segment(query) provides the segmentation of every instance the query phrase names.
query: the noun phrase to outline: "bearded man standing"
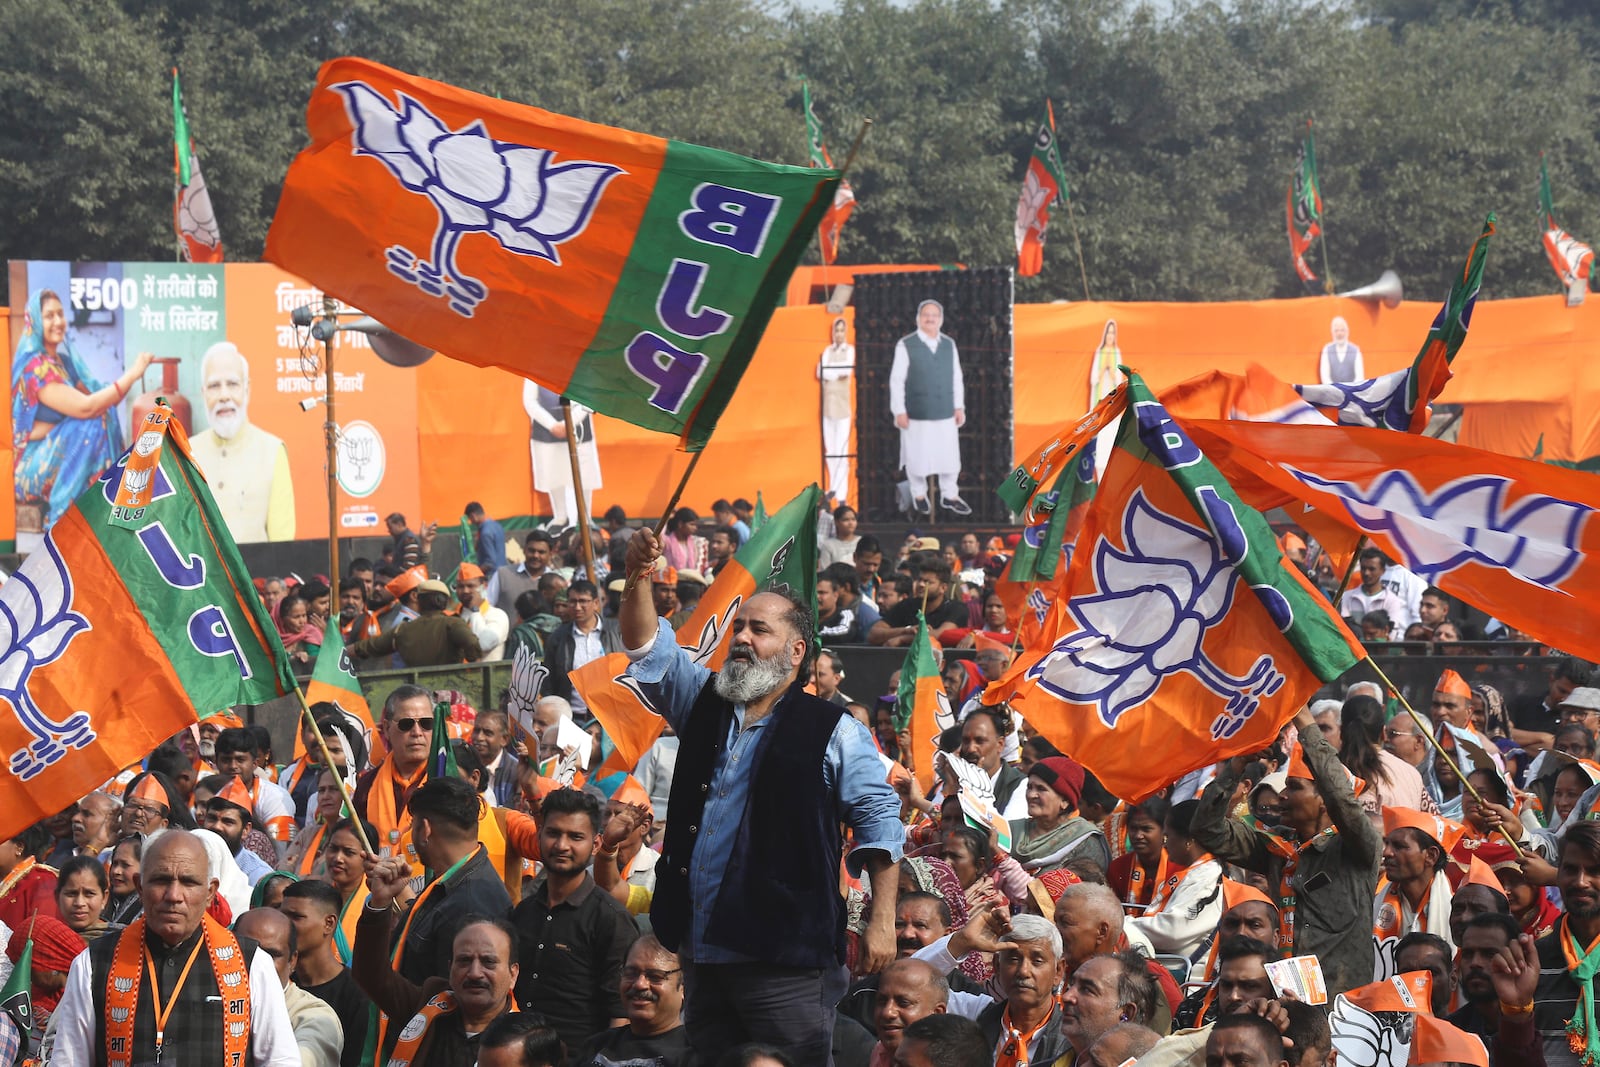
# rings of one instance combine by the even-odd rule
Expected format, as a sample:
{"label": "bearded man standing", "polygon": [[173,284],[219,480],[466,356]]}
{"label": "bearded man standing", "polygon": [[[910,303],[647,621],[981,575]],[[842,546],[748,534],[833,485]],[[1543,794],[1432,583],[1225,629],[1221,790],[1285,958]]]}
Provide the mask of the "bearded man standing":
{"label": "bearded man standing", "polygon": [[764,592],[747,599],[733,623],[726,663],[716,674],[692,661],[656,613],[648,581],[661,545],[647,528],[631,537],[626,554],[630,581],[619,620],[632,676],[681,737],[668,824],[651,912],[652,929],[666,947],[684,957],[690,1044],[710,1063],[734,1046],[753,1041],[785,1047],[797,1062],[830,1066],[834,1007],[846,989],[844,910],[837,874],[843,851],[840,822],[852,830],[851,873],[870,872],[872,899],[861,969],[875,973],[894,957],[897,868],[903,841],[898,799],[886,782],[868,730],[838,707],[802,691],[798,673],[811,651],[815,623],[809,608],[781,592]]}

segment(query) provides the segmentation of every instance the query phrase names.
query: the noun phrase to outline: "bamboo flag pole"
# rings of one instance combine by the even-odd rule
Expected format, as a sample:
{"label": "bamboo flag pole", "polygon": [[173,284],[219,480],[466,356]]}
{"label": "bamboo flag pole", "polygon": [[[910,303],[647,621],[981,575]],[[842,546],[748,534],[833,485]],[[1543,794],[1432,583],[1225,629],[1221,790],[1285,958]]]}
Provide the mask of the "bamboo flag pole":
{"label": "bamboo flag pole", "polygon": [[[1472,796],[1479,805],[1486,806],[1487,802],[1471,784],[1460,766],[1440,744],[1433,732],[1431,725],[1425,722],[1411,706],[1403,694],[1372,657],[1368,656],[1364,661],[1370,665],[1386,688],[1395,694],[1405,712],[1409,714],[1417,728],[1457,776],[1464,791]],[[1502,830],[1501,834],[1512,848],[1519,859],[1527,859],[1526,853],[1511,836]]]}
{"label": "bamboo flag pole", "polygon": [[583,556],[590,584],[599,585],[595,568],[588,506],[582,480],[580,457],[574,419],[571,410],[571,402],[563,396],[562,407],[572,483],[578,517],[579,535],[581,539]]}
{"label": "bamboo flag pole", "polygon": [[362,825],[363,821],[355,807],[351,790],[345,777],[340,774],[334,764],[329,750],[307,702],[303,690],[297,685],[294,690],[301,707],[304,718],[312,727],[312,733],[322,756],[324,766],[333,777],[339,789],[345,805],[350,814],[353,827],[365,851],[374,856],[379,855],[368,838]]}

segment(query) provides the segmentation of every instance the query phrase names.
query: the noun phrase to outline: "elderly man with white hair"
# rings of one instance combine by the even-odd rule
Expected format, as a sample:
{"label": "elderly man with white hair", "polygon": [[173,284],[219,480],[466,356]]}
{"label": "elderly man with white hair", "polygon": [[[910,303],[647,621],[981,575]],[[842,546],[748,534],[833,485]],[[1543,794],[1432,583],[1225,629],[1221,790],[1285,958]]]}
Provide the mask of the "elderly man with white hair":
{"label": "elderly man with white hair", "polygon": [[1349,340],[1350,330],[1348,323],[1342,316],[1334,316],[1330,323],[1331,341],[1322,348],[1319,363],[1319,380],[1322,384],[1353,383],[1366,380],[1361,349]]}
{"label": "elderly man with white hair", "polygon": [[250,423],[248,413],[251,393],[249,365],[234,343],[223,341],[208,348],[201,360],[201,387],[208,428],[190,437],[191,453],[203,472],[231,534],[237,542],[293,541],[296,532],[293,488],[287,451],[283,440]]}
{"label": "elderly man with white hair", "polygon": [[[950,991],[947,1012],[975,1020],[994,1052],[996,1064],[1053,1063],[1073,1049],[1061,1026],[1061,1009],[1057,999],[1066,969],[1061,936],[1052,922],[1037,915],[1023,914],[1010,917],[1009,928],[995,938],[992,933],[1005,920],[985,904],[966,929],[957,935],[964,947],[970,938],[980,949],[994,951],[994,977],[988,987],[993,995]],[[942,970],[954,962],[950,938],[943,938],[912,956]]]}

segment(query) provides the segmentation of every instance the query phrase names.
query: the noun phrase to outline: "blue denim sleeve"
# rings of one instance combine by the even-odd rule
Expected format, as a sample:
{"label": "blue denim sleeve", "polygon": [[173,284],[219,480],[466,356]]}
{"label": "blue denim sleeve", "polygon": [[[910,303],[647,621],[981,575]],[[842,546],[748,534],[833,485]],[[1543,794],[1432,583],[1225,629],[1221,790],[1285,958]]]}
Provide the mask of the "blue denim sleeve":
{"label": "blue denim sleeve", "polygon": [[859,876],[864,868],[864,851],[875,850],[885,852],[891,862],[898,862],[903,856],[905,833],[900,819],[901,803],[899,797],[888,784],[886,769],[866,727],[849,715],[842,715],[827,746],[825,771],[830,785],[837,783],[841,820],[852,830],[854,843],[846,862],[852,875]]}
{"label": "blue denim sleeve", "polygon": [[687,651],[678,644],[674,632],[665,619],[661,619],[651,645],[641,653],[629,651],[631,661],[626,673],[637,683],[645,699],[678,731],[682,729],[701,691],[712,672],[704,666],[694,663]]}

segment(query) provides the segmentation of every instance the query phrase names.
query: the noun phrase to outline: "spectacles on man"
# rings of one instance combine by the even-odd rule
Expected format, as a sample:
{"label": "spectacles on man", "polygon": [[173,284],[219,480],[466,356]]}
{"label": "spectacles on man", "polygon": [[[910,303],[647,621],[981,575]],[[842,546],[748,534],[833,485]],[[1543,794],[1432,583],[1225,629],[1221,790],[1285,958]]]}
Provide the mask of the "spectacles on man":
{"label": "spectacles on man", "polygon": [[650,969],[641,969],[630,967],[624,967],[621,972],[622,981],[627,985],[636,982],[642,975],[650,985],[663,985],[670,976],[681,973],[681,968],[668,970]]}
{"label": "spectacles on man", "polygon": [[1387,739],[1391,740],[1406,737],[1413,737],[1418,736],[1414,731],[1400,730],[1393,727],[1385,727],[1383,731],[1383,736]]}
{"label": "spectacles on man", "polygon": [[404,734],[415,730],[425,729],[431,731],[434,721],[430,718],[402,718],[391,720],[392,724]]}
{"label": "spectacles on man", "polygon": [[124,810],[129,814],[141,814],[148,817],[163,818],[167,814],[164,807],[137,801],[129,801],[124,806]]}

